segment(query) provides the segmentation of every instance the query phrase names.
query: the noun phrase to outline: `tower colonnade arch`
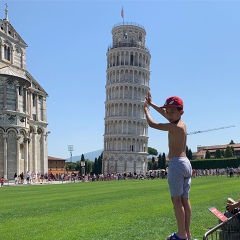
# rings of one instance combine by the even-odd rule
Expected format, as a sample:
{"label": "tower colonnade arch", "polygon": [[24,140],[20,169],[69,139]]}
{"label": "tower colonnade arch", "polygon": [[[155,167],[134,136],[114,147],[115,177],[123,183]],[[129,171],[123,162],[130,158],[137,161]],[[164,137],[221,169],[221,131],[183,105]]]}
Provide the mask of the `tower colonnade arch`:
{"label": "tower colonnade arch", "polygon": [[106,89],[106,99],[109,100],[122,100],[126,99],[129,100],[133,100],[138,101],[136,100],[144,101],[149,88],[145,86],[136,86],[128,84],[112,84],[107,86]]}
{"label": "tower colonnade arch", "polygon": [[106,123],[105,121],[105,134],[108,135],[113,135],[117,136],[118,135],[122,135],[127,134],[127,135],[146,136],[147,138],[148,134],[148,125],[144,122],[140,120],[136,120],[116,119],[111,119],[113,120],[108,119]]}
{"label": "tower colonnade arch", "polygon": [[148,144],[147,138],[131,137],[125,138],[127,137],[114,137],[108,136],[110,137],[106,137],[104,141],[104,149],[106,149],[108,151],[113,151],[118,152],[122,151],[127,152],[129,153],[134,152],[136,153],[141,152],[145,153],[148,146],[147,144]]}
{"label": "tower colonnade arch", "polygon": [[117,67],[109,68],[107,71],[107,84],[112,83],[121,83],[127,82],[132,83],[136,83],[140,85],[150,86],[149,85],[149,81],[150,73],[147,69],[135,67],[126,67],[119,66],[121,67]]}
{"label": "tower colonnade arch", "polygon": [[134,46],[130,51],[126,49],[121,50],[117,50],[117,48],[109,53],[107,56],[107,64],[108,68],[114,67],[117,66],[133,66],[145,68],[148,70],[150,69],[150,53],[147,51],[143,50],[141,51],[138,47],[136,52]]}
{"label": "tower colonnade arch", "polygon": [[135,118],[143,118],[144,116],[144,112],[142,104],[134,102],[133,103],[131,102],[126,101],[124,102],[119,103],[110,102],[106,105],[105,114],[106,117],[119,117],[123,116]]}

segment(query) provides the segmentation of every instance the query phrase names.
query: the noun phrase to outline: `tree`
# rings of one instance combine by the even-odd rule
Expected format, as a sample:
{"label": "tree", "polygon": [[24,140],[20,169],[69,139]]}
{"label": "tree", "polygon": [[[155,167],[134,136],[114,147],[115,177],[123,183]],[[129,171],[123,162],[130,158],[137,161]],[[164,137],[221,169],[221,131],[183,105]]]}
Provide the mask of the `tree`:
{"label": "tree", "polygon": [[151,170],[153,165],[154,164],[150,161],[148,161],[148,170]]}
{"label": "tree", "polygon": [[98,174],[101,174],[102,172],[102,155],[103,157],[102,153],[98,158],[97,166]]}
{"label": "tree", "polygon": [[76,167],[76,163],[71,162],[67,162],[66,165],[66,169],[69,170],[75,170]]}
{"label": "tree", "polygon": [[95,159],[92,170],[93,173],[97,174],[97,158],[95,158]]}
{"label": "tree", "polygon": [[152,163],[156,162],[155,161],[155,157],[152,157]]}
{"label": "tree", "polygon": [[192,152],[190,148],[188,151],[188,159],[191,160],[192,160]]}
{"label": "tree", "polygon": [[235,156],[235,151],[233,146],[231,146],[231,151],[232,149],[233,156]]}
{"label": "tree", "polygon": [[161,169],[165,169],[166,167],[166,156],[164,152],[163,151],[161,165]]}
{"label": "tree", "polygon": [[219,149],[217,149],[215,153],[215,158],[219,159],[219,158],[223,157],[221,155],[221,150]]}
{"label": "tree", "polygon": [[151,155],[157,156],[158,152],[156,149],[149,147],[148,148],[148,154]]}
{"label": "tree", "polygon": [[154,162],[152,168],[153,170],[157,170],[158,166],[157,162]]}
{"label": "tree", "polygon": [[81,169],[81,164],[79,159],[77,162],[76,160],[76,166],[75,170],[79,171],[80,173]]}
{"label": "tree", "polygon": [[205,155],[205,159],[210,159],[211,155],[210,157],[210,153],[209,150],[207,150]]}
{"label": "tree", "polygon": [[225,156],[225,152],[224,149],[221,149],[221,157],[223,158]]}
{"label": "tree", "polygon": [[92,172],[93,166],[93,162],[88,159],[86,159],[85,162],[85,174],[87,174],[91,172]]}
{"label": "tree", "polygon": [[229,146],[227,146],[224,157],[226,158],[230,158],[233,157],[233,153],[231,147]]}
{"label": "tree", "polygon": [[186,144],[186,155],[189,160],[192,160],[192,153],[191,148],[190,150]]}
{"label": "tree", "polygon": [[101,173],[102,167],[102,153],[101,156],[100,155],[97,159],[96,157],[95,160],[92,166],[92,173],[99,174]]}
{"label": "tree", "polygon": [[85,161],[84,155],[82,153],[81,157],[81,161]]}
{"label": "tree", "polygon": [[231,140],[229,144],[235,144],[233,140]]}
{"label": "tree", "polygon": [[161,168],[162,157],[161,154],[159,154],[158,159],[158,168]]}

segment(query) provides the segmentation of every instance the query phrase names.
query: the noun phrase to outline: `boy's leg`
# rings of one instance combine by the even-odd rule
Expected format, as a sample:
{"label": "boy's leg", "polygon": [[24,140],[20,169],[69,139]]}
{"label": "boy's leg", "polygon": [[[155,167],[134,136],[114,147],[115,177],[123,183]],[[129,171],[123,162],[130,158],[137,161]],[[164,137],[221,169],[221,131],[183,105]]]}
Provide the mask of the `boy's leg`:
{"label": "boy's leg", "polygon": [[[187,236],[186,230],[186,226],[185,211],[181,196],[177,196],[175,197],[171,197],[174,208],[174,212],[176,217],[178,228],[178,232],[177,230],[176,235],[180,238],[185,239]],[[189,226],[188,227],[189,229]]]}
{"label": "boy's leg", "polygon": [[[174,207],[174,212],[176,217],[178,228],[176,234],[179,238],[184,239],[188,238],[190,235],[190,224],[191,210],[190,203],[188,199],[189,192],[191,183],[191,179],[192,169],[190,163],[184,159],[174,159],[174,165],[172,164],[171,159],[169,163],[169,176],[168,180],[172,202]],[[179,172],[179,169],[183,171]]]}
{"label": "boy's leg", "polygon": [[190,228],[191,216],[191,206],[190,202],[188,198],[183,198],[182,196],[182,201],[185,212],[185,228],[187,235],[188,238],[191,238]]}

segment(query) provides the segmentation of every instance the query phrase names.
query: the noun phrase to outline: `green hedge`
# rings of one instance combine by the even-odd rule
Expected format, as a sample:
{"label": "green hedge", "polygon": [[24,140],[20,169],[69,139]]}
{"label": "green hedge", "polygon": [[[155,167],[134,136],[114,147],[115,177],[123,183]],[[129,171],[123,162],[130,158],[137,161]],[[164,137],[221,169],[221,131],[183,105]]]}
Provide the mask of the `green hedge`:
{"label": "green hedge", "polygon": [[237,168],[240,164],[240,158],[224,158],[222,159],[200,159],[192,160],[190,161],[193,169],[208,169],[225,168],[230,167]]}

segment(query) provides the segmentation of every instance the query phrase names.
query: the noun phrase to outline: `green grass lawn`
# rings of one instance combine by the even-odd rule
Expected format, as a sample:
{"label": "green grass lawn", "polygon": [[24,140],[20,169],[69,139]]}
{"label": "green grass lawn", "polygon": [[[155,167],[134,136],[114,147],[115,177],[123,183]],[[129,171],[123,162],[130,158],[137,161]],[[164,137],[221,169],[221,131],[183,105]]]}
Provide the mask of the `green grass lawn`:
{"label": "green grass lawn", "polygon": [[[129,180],[80,183],[58,184],[53,184],[33,186],[13,186],[0,188],[0,240],[9,240],[22,239],[26,240],[49,239],[82,239],[86,240],[119,239],[139,239],[164,240],[171,233],[177,230],[172,204],[170,198],[167,180],[157,179],[153,180]],[[209,207],[213,206],[217,207],[220,211],[225,211],[226,200],[228,196],[238,199],[240,178],[212,177],[193,178],[190,197],[192,208],[192,223],[191,228],[193,237],[200,240],[206,231],[218,223],[217,218],[208,211]]]}

